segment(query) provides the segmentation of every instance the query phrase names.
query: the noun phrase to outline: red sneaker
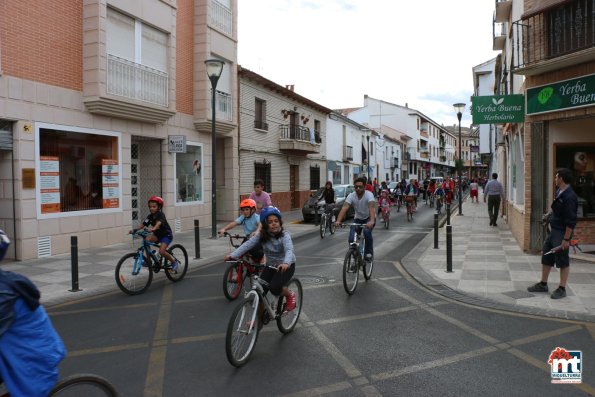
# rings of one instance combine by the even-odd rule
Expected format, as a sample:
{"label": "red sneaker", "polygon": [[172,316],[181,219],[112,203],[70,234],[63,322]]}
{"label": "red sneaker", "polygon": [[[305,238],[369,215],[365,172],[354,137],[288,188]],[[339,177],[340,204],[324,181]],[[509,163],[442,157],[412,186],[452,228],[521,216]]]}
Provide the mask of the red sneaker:
{"label": "red sneaker", "polygon": [[296,307],[296,296],[294,292],[293,291],[289,291],[289,295],[286,299],[285,311],[288,312],[294,310]]}

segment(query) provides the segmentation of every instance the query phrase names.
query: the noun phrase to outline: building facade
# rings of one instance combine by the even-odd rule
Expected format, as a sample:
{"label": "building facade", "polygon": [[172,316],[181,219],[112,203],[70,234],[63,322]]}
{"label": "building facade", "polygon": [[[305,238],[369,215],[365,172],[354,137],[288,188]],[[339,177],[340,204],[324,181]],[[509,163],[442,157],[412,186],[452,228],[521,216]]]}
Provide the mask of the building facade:
{"label": "building facade", "polygon": [[[212,144],[211,87],[204,61],[215,58],[226,62],[216,89],[216,135],[217,199],[226,194],[237,195],[237,187],[227,186],[225,181],[237,179],[237,121],[234,109],[237,98],[237,0],[92,0],[76,1],[52,0],[45,2],[8,0],[0,3],[0,142],[0,227],[7,231],[14,243],[10,258],[25,259],[69,252],[71,236],[77,235],[80,248],[106,245],[124,241],[127,232],[147,215],[147,199],[153,195],[163,196],[166,204],[164,210],[174,231],[189,230],[197,218],[204,225],[210,224],[212,206],[211,175]],[[227,213],[235,210],[232,205],[218,204],[218,218],[228,218]],[[32,28],[33,20],[45,21]]]}

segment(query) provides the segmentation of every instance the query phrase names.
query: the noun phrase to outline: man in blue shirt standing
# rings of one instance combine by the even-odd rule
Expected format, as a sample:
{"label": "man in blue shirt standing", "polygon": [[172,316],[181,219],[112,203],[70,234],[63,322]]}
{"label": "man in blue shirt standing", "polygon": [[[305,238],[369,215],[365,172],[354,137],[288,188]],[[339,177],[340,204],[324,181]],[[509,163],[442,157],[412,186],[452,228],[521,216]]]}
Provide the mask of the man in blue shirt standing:
{"label": "man in blue shirt standing", "polygon": [[500,206],[504,199],[504,190],[502,185],[497,179],[499,174],[495,173],[492,173],[492,179],[486,185],[484,189],[484,201],[485,203],[487,198],[488,208],[488,212],[490,220],[490,226],[497,226],[497,222]]}
{"label": "man in blue shirt standing", "polygon": [[[548,292],[548,287],[547,283],[550,272],[554,264],[560,269],[560,282],[559,286],[551,295],[551,299],[558,299],[566,297],[566,286],[569,274],[569,251],[570,243],[577,220],[578,202],[577,196],[570,186],[572,179],[572,173],[569,169],[563,168],[558,170],[555,176],[555,181],[557,189],[555,199],[551,206],[551,208],[545,218],[549,224],[550,228],[550,232],[545,241],[542,250],[542,274],[541,281],[532,286],[528,287],[528,292]],[[546,254],[558,246],[562,249],[552,254]]]}

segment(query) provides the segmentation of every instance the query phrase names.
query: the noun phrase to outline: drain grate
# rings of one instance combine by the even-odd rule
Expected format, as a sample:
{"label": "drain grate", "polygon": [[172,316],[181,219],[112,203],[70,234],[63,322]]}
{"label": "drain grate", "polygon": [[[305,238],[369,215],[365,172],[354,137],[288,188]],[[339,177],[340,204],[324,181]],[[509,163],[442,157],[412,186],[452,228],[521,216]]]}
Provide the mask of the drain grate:
{"label": "drain grate", "polygon": [[326,278],[318,276],[306,275],[298,275],[297,277],[301,282],[302,284],[307,285],[318,285],[327,283],[328,281]]}

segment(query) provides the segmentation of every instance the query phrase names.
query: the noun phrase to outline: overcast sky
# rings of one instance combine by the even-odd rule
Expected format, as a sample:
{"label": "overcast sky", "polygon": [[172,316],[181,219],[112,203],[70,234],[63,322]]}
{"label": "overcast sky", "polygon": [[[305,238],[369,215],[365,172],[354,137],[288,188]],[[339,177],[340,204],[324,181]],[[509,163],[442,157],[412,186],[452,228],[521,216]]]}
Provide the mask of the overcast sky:
{"label": "overcast sky", "polygon": [[497,54],[492,48],[492,18],[495,7],[495,0],[437,0],[415,1],[383,0],[239,0],[239,35],[238,54],[239,64],[281,85],[294,84],[297,93],[331,109],[363,106],[363,94],[400,105],[406,105],[425,114],[440,124],[449,125],[458,123],[451,104],[458,102],[468,103],[461,125],[468,126],[471,121],[469,106],[473,88],[472,67],[494,58]]}

